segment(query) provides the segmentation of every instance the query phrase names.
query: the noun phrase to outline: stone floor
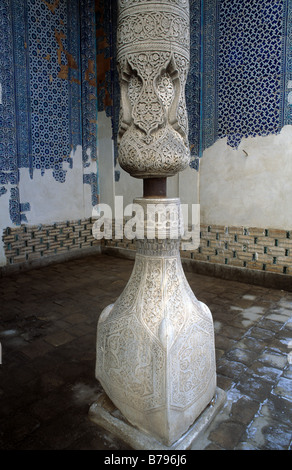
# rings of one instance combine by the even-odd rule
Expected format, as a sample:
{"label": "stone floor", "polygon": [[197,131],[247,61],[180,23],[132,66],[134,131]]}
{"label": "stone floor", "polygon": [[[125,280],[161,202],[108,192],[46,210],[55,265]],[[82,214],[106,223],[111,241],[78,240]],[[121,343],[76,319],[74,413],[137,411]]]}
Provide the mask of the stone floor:
{"label": "stone floor", "polygon": [[[98,316],[102,309],[117,298],[129,277],[133,266],[133,261],[102,255],[49,266],[0,279],[0,339],[2,354],[0,369],[0,449],[25,450],[62,449],[85,450],[128,450],[127,446],[89,421],[88,410],[101,388],[94,377],[95,357],[95,335]],[[192,448],[197,449],[235,449],[286,450],[292,448],[292,367],[288,360],[292,354],[292,293],[187,273],[188,280],[197,297],[209,306],[213,314],[215,328],[218,386],[227,392],[226,404],[207,431]]]}

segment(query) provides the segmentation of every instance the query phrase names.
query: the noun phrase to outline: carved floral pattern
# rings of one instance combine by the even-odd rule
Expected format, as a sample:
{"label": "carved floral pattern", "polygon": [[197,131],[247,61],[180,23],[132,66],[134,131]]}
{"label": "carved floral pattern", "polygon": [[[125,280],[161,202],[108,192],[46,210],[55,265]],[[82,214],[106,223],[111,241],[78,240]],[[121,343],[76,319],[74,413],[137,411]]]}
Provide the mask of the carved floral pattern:
{"label": "carved floral pattern", "polygon": [[135,425],[140,425],[139,418],[143,413],[147,413],[147,422],[146,429],[151,433],[157,410],[161,410],[161,421],[174,410],[184,412],[190,408],[194,408],[194,420],[212,399],[216,389],[215,354],[212,316],[207,306],[198,301],[188,285],[182,268],[178,249],[179,243],[172,240],[154,240],[149,244],[164,246],[159,255],[153,255],[148,251],[149,241],[140,240],[133,273],[124,291],[115,304],[108,307],[102,313],[98,324],[96,374],[107,394],[127,419]]}
{"label": "carved floral pattern", "polygon": [[119,6],[122,11],[123,7],[127,7],[133,6],[137,4],[147,4],[154,3],[157,5],[158,3],[165,4],[169,4],[184,7],[188,7],[189,1],[187,0],[119,0]]}
{"label": "carved floral pattern", "polygon": [[148,41],[161,39],[178,42],[182,46],[187,47],[189,42],[188,28],[188,24],[185,18],[173,13],[155,11],[148,13],[142,13],[130,14],[123,17],[123,21],[120,24],[117,35],[118,47],[123,47],[128,44],[139,43],[146,40]]}
{"label": "carved floral pattern", "polygon": [[[204,409],[213,398],[216,386],[215,351],[212,314],[209,309],[195,297],[187,281],[181,263],[179,252],[180,240],[169,237],[164,239],[147,239],[137,240],[137,250],[135,263],[132,274],[126,287],[115,303],[105,308],[99,319],[97,331],[97,347],[96,376],[115,405],[131,423],[149,432],[153,431],[157,418],[164,430],[157,433],[162,440],[167,438],[168,428],[173,430],[177,425],[176,421],[173,428],[165,424],[173,413],[182,413],[180,429],[185,432],[184,426],[188,427]],[[162,203],[168,201],[170,211],[166,211],[166,223],[172,219],[175,208],[180,213],[179,199],[163,199]],[[158,211],[159,199],[136,198],[136,204],[140,199],[145,206],[154,204]]]}
{"label": "carved floral pattern", "polygon": [[157,93],[163,105],[166,109],[168,109],[173,101],[175,94],[174,86],[172,82],[171,78],[169,74],[166,73],[161,75],[158,79],[156,84],[157,88]]}
{"label": "carved floral pattern", "polygon": [[[119,163],[123,169],[137,178],[171,176],[187,167],[190,160],[190,153],[188,141],[188,124],[185,97],[185,87],[189,64],[189,45],[188,2],[170,1],[153,2],[145,0],[141,1],[120,2],[120,15],[117,38],[118,44],[118,60],[121,88],[121,107],[118,142],[119,148]],[[137,3],[142,7],[141,12],[132,7]]]}

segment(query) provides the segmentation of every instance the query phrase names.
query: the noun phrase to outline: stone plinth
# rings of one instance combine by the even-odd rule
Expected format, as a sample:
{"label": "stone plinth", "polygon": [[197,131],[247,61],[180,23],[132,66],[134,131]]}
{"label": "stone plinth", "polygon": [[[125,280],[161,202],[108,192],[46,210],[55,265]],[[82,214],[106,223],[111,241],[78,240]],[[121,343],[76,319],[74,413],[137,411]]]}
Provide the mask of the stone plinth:
{"label": "stone plinth", "polygon": [[[216,386],[215,355],[213,324],[211,313],[208,307],[196,298],[189,285],[183,271],[179,252],[180,212],[180,204],[178,199],[150,199],[140,198],[139,202],[145,216],[145,232],[150,227],[146,223],[148,213],[154,214],[153,239],[145,238],[137,241],[137,252],[133,272],[125,289],[116,302],[104,309],[99,318],[97,330],[97,346],[96,375],[110,399],[132,425],[149,434],[166,446],[170,446],[184,434],[215,396]],[[173,226],[177,226],[177,238],[169,238],[175,236]]]}
{"label": "stone plinth", "polygon": [[214,419],[221,409],[226,400],[226,393],[217,387],[214,398],[211,402],[197,419],[183,435],[175,442],[170,446],[164,445],[149,434],[146,434],[137,428],[132,426],[122,415],[120,412],[104,393],[100,394],[95,403],[92,404],[89,411],[89,417],[91,421],[100,426],[131,447],[136,450],[161,450],[165,451],[178,450],[187,450],[191,448],[204,431]]}

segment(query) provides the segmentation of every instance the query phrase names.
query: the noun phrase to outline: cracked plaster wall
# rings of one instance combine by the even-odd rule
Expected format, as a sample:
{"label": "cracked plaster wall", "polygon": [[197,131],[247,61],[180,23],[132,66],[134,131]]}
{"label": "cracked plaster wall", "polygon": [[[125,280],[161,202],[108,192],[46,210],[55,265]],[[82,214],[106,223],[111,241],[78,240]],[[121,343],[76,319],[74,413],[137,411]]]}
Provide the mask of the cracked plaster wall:
{"label": "cracked plaster wall", "polygon": [[243,138],[237,150],[227,145],[227,138],[219,140],[204,152],[200,167],[200,194],[201,222],[207,224],[216,224],[230,226],[236,226],[286,229],[291,231],[292,225],[292,126],[282,127],[281,133],[274,135]]}
{"label": "cracked plaster wall", "polygon": [[36,0],[2,0],[0,8],[0,214],[0,267],[7,263],[2,236],[4,229],[24,225],[36,225],[89,218],[92,214],[92,208],[98,201],[97,101],[95,59],[95,0],[56,0],[52,1]]}

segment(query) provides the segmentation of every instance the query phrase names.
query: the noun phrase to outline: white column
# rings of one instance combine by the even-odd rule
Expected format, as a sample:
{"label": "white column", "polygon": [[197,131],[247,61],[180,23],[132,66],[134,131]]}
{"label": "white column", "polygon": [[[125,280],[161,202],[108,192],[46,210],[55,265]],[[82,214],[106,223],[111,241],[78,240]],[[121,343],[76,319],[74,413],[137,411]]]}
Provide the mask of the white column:
{"label": "white column", "polygon": [[[206,425],[218,405],[218,390],[216,386],[215,352],[213,320],[209,308],[195,297],[183,272],[179,251],[182,226],[180,199],[163,197],[144,197],[133,200],[138,205],[142,227],[136,240],[137,252],[133,272],[125,289],[116,302],[103,310],[98,321],[97,336],[96,376],[113,405],[121,414],[120,421],[105,408],[103,398],[91,407],[90,416],[96,422],[115,432],[136,448],[175,448],[189,446],[190,429],[195,430],[198,417]],[[119,138],[119,163],[123,169],[136,178],[163,178],[176,175],[189,165],[188,127],[184,91],[189,63],[189,6],[187,0],[119,0],[118,43],[118,57],[121,86],[121,112]]]}

